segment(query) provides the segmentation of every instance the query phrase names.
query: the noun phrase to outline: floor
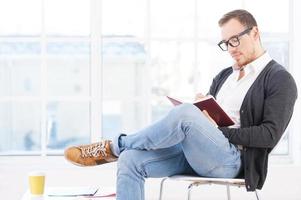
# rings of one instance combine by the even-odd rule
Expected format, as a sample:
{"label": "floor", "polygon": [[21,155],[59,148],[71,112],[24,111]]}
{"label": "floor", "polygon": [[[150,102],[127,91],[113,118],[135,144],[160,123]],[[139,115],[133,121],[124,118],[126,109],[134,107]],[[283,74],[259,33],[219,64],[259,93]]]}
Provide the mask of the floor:
{"label": "floor", "polygon": [[[61,157],[49,158],[42,161],[34,161],[24,158],[22,162],[16,158],[13,166],[14,161],[0,161],[0,191],[1,199],[12,200],[20,200],[27,189],[27,175],[30,171],[39,169],[45,171],[47,175],[46,182],[46,186],[76,186],[99,185],[105,187],[115,187],[116,169],[116,164],[109,164],[101,166],[84,168],[75,166],[65,162]],[[301,184],[299,180],[301,180],[301,166],[297,165],[274,165],[270,165],[268,176],[265,184],[263,190],[259,191],[262,199],[267,200],[301,200]],[[200,199],[213,200],[226,199],[226,188],[223,186],[210,185],[208,186],[200,186],[192,191],[192,199]],[[186,198],[186,193],[187,183],[183,182],[167,182],[163,196],[165,200],[182,200]],[[147,179],[145,187],[146,200],[153,200],[158,199],[160,179]],[[254,194],[246,192],[244,188],[237,188],[231,187],[231,192],[232,200],[251,200],[256,199]]]}

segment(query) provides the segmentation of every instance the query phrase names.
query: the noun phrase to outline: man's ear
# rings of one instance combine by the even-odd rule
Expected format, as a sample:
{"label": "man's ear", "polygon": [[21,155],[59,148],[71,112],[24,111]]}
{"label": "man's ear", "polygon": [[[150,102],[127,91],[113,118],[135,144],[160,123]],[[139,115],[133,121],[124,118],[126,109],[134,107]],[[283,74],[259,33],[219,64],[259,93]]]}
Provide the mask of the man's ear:
{"label": "man's ear", "polygon": [[252,36],[255,40],[259,40],[260,38],[259,30],[257,26],[254,26],[253,28],[253,32]]}

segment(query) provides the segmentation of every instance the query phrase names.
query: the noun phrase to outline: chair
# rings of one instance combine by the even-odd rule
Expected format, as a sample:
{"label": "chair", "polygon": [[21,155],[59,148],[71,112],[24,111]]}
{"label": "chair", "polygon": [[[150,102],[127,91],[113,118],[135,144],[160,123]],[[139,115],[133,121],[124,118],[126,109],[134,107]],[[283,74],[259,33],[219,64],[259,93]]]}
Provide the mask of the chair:
{"label": "chair", "polygon": [[[210,184],[225,185],[227,189],[227,200],[231,200],[230,191],[230,186],[235,186],[240,187],[245,186],[245,180],[243,179],[239,179],[233,178],[235,179],[219,178],[210,178],[194,176],[184,175],[173,175],[175,176],[167,177],[162,179],[160,185],[160,193],[159,200],[162,200],[163,192],[163,187],[166,180],[175,181],[185,181],[190,182],[190,183],[187,189],[187,200],[191,200],[191,191],[193,187],[203,185]],[[258,193],[255,189],[255,193],[257,200],[261,200]]]}

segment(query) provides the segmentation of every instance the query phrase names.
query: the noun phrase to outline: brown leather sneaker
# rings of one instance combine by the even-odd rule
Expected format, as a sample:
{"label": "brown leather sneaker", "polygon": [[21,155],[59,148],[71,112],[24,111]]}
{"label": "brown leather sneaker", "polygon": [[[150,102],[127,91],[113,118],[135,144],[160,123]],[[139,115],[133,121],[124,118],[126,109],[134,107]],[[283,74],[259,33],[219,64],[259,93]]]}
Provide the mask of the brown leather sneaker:
{"label": "brown leather sneaker", "polygon": [[117,157],[112,154],[110,147],[110,142],[112,142],[108,140],[105,140],[87,145],[75,146],[67,148],[64,153],[65,158],[69,161],[76,165],[83,166],[91,166],[98,165],[106,163],[113,162],[117,160]]}

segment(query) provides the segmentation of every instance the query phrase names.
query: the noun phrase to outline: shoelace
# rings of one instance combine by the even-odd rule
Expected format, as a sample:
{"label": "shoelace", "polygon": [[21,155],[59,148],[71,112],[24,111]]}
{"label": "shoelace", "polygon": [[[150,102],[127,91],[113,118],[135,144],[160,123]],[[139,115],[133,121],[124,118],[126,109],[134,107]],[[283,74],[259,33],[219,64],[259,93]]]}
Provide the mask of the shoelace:
{"label": "shoelace", "polygon": [[99,157],[101,155],[102,157],[106,157],[107,155],[105,145],[105,141],[103,141],[98,143],[97,143],[83,147],[79,147],[81,151],[81,155],[83,158],[90,157]]}

